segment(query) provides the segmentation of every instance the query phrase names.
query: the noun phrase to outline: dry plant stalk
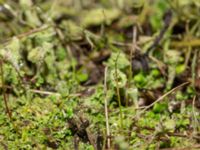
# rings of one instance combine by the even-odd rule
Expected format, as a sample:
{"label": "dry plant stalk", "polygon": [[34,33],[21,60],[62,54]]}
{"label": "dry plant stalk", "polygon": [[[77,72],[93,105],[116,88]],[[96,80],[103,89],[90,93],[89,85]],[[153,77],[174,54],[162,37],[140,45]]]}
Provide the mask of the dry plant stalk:
{"label": "dry plant stalk", "polygon": [[105,114],[106,122],[106,129],[107,143],[107,147],[109,150],[111,145],[110,134],[109,121],[108,114],[108,110],[107,106],[108,108],[107,99],[107,72],[108,68],[106,66],[104,76],[104,92],[105,96],[104,103]]}

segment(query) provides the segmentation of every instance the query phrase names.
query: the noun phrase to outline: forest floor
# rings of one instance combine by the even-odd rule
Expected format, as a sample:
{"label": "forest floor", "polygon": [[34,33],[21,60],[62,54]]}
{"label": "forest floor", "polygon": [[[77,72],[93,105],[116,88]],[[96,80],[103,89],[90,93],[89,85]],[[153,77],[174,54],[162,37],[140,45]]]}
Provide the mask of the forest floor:
{"label": "forest floor", "polygon": [[104,149],[111,150],[186,150],[200,149],[200,53],[199,49],[200,45],[200,0],[194,0],[59,0],[0,0],[0,114],[0,149],[9,150],[32,150],[55,149],[66,150],[70,149],[81,150],[100,150]]}

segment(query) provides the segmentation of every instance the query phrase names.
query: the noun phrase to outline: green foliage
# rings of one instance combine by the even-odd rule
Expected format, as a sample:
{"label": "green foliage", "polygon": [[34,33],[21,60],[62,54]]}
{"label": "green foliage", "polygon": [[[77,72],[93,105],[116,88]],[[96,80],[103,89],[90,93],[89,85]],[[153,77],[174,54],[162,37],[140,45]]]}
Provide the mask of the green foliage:
{"label": "green foliage", "polygon": [[119,70],[117,69],[118,70],[113,69],[112,71],[111,69],[110,76],[111,84],[116,88],[117,87],[121,88],[125,86],[127,81],[127,78],[125,74]]}
{"label": "green foliage", "polygon": [[[2,120],[1,125],[5,125],[3,129],[2,131],[1,129],[1,134],[5,139],[8,143],[9,149],[15,148],[17,147],[20,149],[24,148],[28,149],[32,149],[33,147],[38,148],[47,141],[51,140],[53,141],[57,139],[59,141],[66,138],[66,136],[72,134],[69,132],[71,131],[66,128],[66,120],[67,118],[71,118],[73,115],[72,105],[67,105],[67,103],[66,102],[62,100],[60,106],[63,106],[59,108],[48,98],[44,99],[43,99],[36,97],[38,98],[36,98],[29,102],[25,101],[27,103],[26,104],[20,107],[16,107],[16,113],[13,114],[13,120],[11,124],[3,114],[0,115],[1,119],[0,120]],[[14,106],[18,104],[14,101],[13,100]],[[17,132],[14,135],[13,132]],[[35,145],[33,144],[39,144],[37,145],[33,146]],[[7,125],[4,124],[6,123]]]}
{"label": "green foliage", "polygon": [[71,21],[63,21],[60,25],[61,29],[65,30],[64,31],[64,33],[66,33],[68,39],[71,40],[78,40],[82,39],[83,33],[83,29],[76,24],[75,22]]}
{"label": "green foliage", "polygon": [[109,24],[107,25],[111,24],[112,21],[116,19],[120,16],[120,12],[119,9],[109,9],[95,8],[97,9],[90,10],[82,14],[84,16],[81,21],[82,25],[85,27],[92,26],[90,25],[94,25]]}
{"label": "green foliage", "polygon": [[[199,0],[154,0],[150,1],[140,0],[58,0],[23,0],[13,1],[0,0],[0,44],[0,56],[1,60],[0,73],[0,112],[0,149],[74,149],[74,145],[78,145],[78,149],[93,150],[96,143],[105,148],[126,150],[132,149],[139,150],[147,149],[178,148],[191,147],[199,143],[196,139],[199,129],[199,114],[195,107],[198,103],[197,93],[199,88],[198,67],[199,54],[198,50],[200,33],[199,12],[200,5]],[[172,10],[172,19],[168,28],[159,42],[156,44],[158,36],[166,24],[163,20],[168,10]],[[148,71],[132,72],[132,59],[137,59],[143,68],[148,64]],[[192,79],[195,84],[182,87],[166,96],[166,91],[170,90],[176,86]],[[12,115],[9,119],[5,107],[8,107]],[[144,52],[155,43],[149,54]],[[112,147],[108,148],[107,142],[109,136]],[[158,102],[154,100],[163,96],[165,97]],[[143,59],[143,54],[147,56],[146,63]],[[104,116],[108,110],[108,119]],[[191,137],[184,133],[193,133]],[[109,127],[110,135],[106,134]],[[107,67],[107,75],[104,74]],[[152,105],[151,109],[147,105]]]}
{"label": "green foliage", "polygon": [[147,74],[143,72],[139,72],[138,74],[134,75],[133,80],[136,86],[140,88],[145,88],[152,89],[156,88],[161,87],[164,81],[164,79],[160,76],[160,72],[156,69],[154,69],[149,73],[151,74]]}
{"label": "green foliage", "polygon": [[123,53],[112,53],[112,54],[107,63],[106,64],[108,67],[114,69],[115,67],[116,65],[117,67],[117,69],[122,70],[126,69],[130,64],[125,54]]}
{"label": "green foliage", "polygon": [[176,74],[180,74],[184,72],[185,70],[185,65],[183,64],[179,64],[181,65],[177,65],[176,70]]}
{"label": "green foliage", "polygon": [[163,24],[162,23],[163,16],[165,11],[167,10],[168,6],[168,5],[167,1],[164,1],[156,0],[154,7],[154,10],[152,15],[151,16],[150,18],[149,16],[150,22],[154,30],[157,30],[161,28]]}
{"label": "green foliage", "polygon": [[153,112],[156,113],[161,113],[167,110],[168,109],[168,105],[165,103],[156,103],[153,108]]}
{"label": "green foliage", "polygon": [[76,74],[77,81],[81,82],[80,83],[88,80],[88,75],[85,71],[84,73],[84,70],[81,69],[77,71]]}
{"label": "green foliage", "polygon": [[134,76],[134,79],[133,79],[136,85],[138,85],[140,87],[144,87],[144,86],[147,82],[147,81],[144,74],[142,72]]}
{"label": "green foliage", "polygon": [[115,137],[115,141],[118,146],[119,146],[120,150],[127,150],[129,146],[128,145],[128,144],[125,140],[123,136],[117,136],[119,137]]}

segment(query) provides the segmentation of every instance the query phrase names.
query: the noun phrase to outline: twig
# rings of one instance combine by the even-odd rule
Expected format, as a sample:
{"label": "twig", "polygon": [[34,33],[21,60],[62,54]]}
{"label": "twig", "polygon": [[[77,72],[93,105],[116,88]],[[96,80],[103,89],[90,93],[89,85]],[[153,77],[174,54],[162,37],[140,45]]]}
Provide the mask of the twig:
{"label": "twig", "polygon": [[164,35],[168,29],[170,25],[172,18],[172,12],[173,11],[169,10],[165,13],[164,20],[164,26],[161,30],[159,34],[154,41],[152,45],[148,48],[146,53],[149,54],[151,50],[157,47],[164,36]]}
{"label": "twig", "polygon": [[132,44],[130,43],[124,43],[116,41],[111,41],[111,44],[118,46],[125,47],[132,47]]}
{"label": "twig", "polygon": [[200,148],[200,144],[196,144],[198,145],[188,146],[190,147],[178,148],[166,148],[160,150],[196,150],[194,149],[198,150]]}
{"label": "twig", "polygon": [[[18,35],[14,36],[15,37],[19,39],[23,39],[21,38],[29,36],[35,33],[43,31],[51,27],[52,26],[46,25],[44,26],[30,30],[30,31],[22,33]],[[2,43],[0,44],[5,45],[11,40],[12,40],[12,37],[7,39]]]}
{"label": "twig", "polygon": [[44,91],[33,89],[28,90],[34,93],[48,95],[54,95],[61,96],[59,95],[61,94],[52,92],[46,91]]}
{"label": "twig", "polygon": [[109,150],[111,145],[110,141],[111,143],[110,138],[110,131],[109,127],[108,114],[108,110],[107,105],[108,107],[107,100],[107,72],[108,68],[106,66],[104,76],[104,92],[105,96],[104,103],[105,111],[106,125],[106,132],[107,136],[106,134],[107,138],[107,147]]}
{"label": "twig", "polygon": [[166,64],[164,64],[164,63],[153,56],[151,55],[149,55],[149,57],[152,61],[156,63],[158,67],[162,74],[166,76],[165,70],[166,66]]}
{"label": "twig", "polygon": [[161,101],[166,97],[178,89],[190,83],[191,82],[186,82],[174,88],[166,93],[160,97],[155,101],[151,104],[145,107],[139,114],[141,114],[145,112],[145,111],[153,106],[157,103]]}

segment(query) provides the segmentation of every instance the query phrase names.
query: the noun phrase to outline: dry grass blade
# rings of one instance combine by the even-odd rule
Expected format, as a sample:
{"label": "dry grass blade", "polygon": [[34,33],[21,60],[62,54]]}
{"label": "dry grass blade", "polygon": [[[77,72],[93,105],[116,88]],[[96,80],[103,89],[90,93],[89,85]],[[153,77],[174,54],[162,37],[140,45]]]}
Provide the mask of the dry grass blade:
{"label": "dry grass blade", "polygon": [[111,145],[110,136],[110,132],[109,123],[108,119],[109,121],[108,116],[108,111],[107,104],[108,106],[107,101],[107,72],[108,68],[106,66],[104,76],[104,92],[105,96],[104,103],[105,114],[106,122],[106,132],[107,136],[106,134],[107,138],[107,148],[109,149]]}
{"label": "dry grass blade", "polygon": [[186,82],[174,88],[166,93],[160,97],[155,101],[151,104],[147,106],[141,111],[139,113],[140,115],[144,113],[145,111],[153,106],[157,103],[161,101],[166,97],[178,89],[190,83],[191,82]]}
{"label": "dry grass blade", "polygon": [[185,40],[181,41],[172,41],[171,46],[172,47],[178,48],[189,47],[199,47],[200,45],[200,39],[193,39],[190,41],[189,42]]}

